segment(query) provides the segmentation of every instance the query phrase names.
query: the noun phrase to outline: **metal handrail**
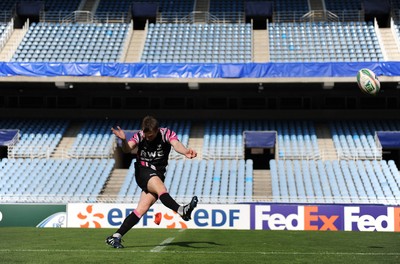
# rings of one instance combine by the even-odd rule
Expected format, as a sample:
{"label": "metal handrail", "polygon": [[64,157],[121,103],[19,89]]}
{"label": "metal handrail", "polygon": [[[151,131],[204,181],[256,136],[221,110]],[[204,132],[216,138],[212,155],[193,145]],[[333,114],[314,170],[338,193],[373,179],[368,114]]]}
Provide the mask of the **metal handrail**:
{"label": "metal handrail", "polygon": [[[399,199],[386,197],[376,197],[332,196],[307,196],[303,197],[291,196],[272,196],[268,195],[256,196],[210,196],[202,195],[201,198],[203,204],[210,204],[219,203],[226,204],[233,203],[256,202],[291,203],[295,204],[302,203],[335,204],[375,204],[398,205],[400,204]],[[121,195],[112,195],[94,194],[90,195],[80,194],[68,195],[46,194],[8,194],[6,195],[0,196],[0,203],[6,204],[7,203],[47,203],[52,204],[75,203],[138,203],[140,196],[138,195],[134,196],[130,195],[125,196]],[[179,202],[183,202],[191,199],[192,195],[180,195],[173,197]]]}
{"label": "metal handrail", "polygon": [[58,147],[44,146],[8,146],[8,158],[39,158],[43,159],[58,158],[62,159],[81,158],[112,158],[116,146],[102,146],[80,147],[62,148]]}
{"label": "metal handrail", "polygon": [[[68,23],[84,22],[85,23],[129,23],[131,18],[130,12],[97,12],[94,14],[89,11],[76,11],[72,12],[66,11],[41,11],[40,14],[40,21],[43,22]],[[85,15],[87,18],[82,21],[79,19],[81,15]]]}
{"label": "metal handrail", "polygon": [[212,12],[198,11],[194,11],[189,13],[183,12],[161,12],[157,14],[157,23],[196,23],[196,16],[201,16],[204,18],[200,23],[208,23],[212,24],[217,23],[245,23],[245,17],[243,12],[216,12],[210,13]]}
{"label": "metal handrail", "polygon": [[[364,10],[321,10],[321,12],[327,12],[327,18],[332,19],[336,19],[332,21],[343,22],[348,21],[364,21]],[[306,13],[299,11],[294,11],[290,12],[274,12],[272,22],[300,22],[305,21],[305,17],[315,14],[316,11],[311,11]],[[331,21],[333,20],[326,20]]]}
{"label": "metal handrail", "polygon": [[339,17],[335,14],[329,11],[325,10],[313,10],[305,14],[301,17],[301,21],[306,21],[310,22],[319,21],[338,22],[339,21]]}

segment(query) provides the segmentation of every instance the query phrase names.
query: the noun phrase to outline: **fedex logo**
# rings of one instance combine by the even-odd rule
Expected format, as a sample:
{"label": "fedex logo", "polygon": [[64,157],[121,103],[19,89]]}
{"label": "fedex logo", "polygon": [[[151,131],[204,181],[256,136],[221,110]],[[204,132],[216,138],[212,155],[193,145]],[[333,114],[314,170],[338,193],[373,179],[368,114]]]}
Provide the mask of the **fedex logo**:
{"label": "fedex logo", "polygon": [[338,220],[341,214],[338,210],[333,210],[326,211],[323,207],[315,206],[280,205],[259,205],[255,204],[253,209],[254,215],[252,223],[252,229],[281,230],[326,230],[337,231],[340,224]]}
{"label": "fedex logo", "polygon": [[383,207],[373,206],[371,207],[344,207],[344,214],[345,217],[344,228],[345,231],[379,231],[400,232],[400,207]]}

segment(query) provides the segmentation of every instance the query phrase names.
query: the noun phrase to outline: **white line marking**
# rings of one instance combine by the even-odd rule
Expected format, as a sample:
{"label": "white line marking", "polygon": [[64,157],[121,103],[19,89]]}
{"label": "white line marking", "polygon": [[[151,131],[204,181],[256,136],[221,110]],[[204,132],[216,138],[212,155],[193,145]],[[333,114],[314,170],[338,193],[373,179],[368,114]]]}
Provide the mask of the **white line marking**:
{"label": "white line marking", "polygon": [[[5,253],[31,252],[49,252],[47,253],[55,252],[53,253],[62,252],[75,252],[79,253],[84,252],[84,253],[97,252],[105,252],[109,253],[114,252],[121,253],[125,252],[126,253],[173,253],[173,254],[180,253],[205,254],[211,255],[218,254],[247,254],[270,255],[335,255],[339,256],[341,255],[345,256],[349,255],[372,256],[400,256],[400,252],[384,252],[380,253],[366,252],[288,252],[278,251],[254,252],[244,251],[240,252],[226,251],[198,251],[194,250],[182,251],[152,251],[155,249],[149,250],[128,250],[127,248],[118,250],[107,249],[101,250],[83,250],[75,249],[77,250],[49,249],[0,249],[0,252]],[[163,244],[164,242],[169,243],[175,238],[169,238],[160,243]],[[170,241],[166,241],[170,239]]]}
{"label": "white line marking", "polygon": [[150,250],[150,252],[158,252],[162,251],[165,247],[175,239],[175,237],[171,237],[166,239],[158,246],[157,246]]}

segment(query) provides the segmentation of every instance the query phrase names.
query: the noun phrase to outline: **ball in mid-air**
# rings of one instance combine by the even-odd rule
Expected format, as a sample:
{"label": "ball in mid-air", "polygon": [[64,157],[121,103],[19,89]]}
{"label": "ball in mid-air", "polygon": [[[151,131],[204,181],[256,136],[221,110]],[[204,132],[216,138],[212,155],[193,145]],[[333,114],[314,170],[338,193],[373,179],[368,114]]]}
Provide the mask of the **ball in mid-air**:
{"label": "ball in mid-air", "polygon": [[370,95],[375,95],[379,92],[380,88],[380,82],[375,73],[369,69],[364,68],[360,70],[359,70],[357,74],[357,83],[362,92],[363,92]]}

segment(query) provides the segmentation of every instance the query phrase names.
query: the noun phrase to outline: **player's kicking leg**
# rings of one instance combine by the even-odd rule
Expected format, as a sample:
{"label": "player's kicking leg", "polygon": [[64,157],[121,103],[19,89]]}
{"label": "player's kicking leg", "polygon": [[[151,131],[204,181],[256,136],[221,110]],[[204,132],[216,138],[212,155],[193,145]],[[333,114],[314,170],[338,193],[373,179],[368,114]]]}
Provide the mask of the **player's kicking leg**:
{"label": "player's kicking leg", "polygon": [[[191,219],[191,214],[195,207],[197,206],[198,200],[197,196],[194,196],[189,204],[185,205],[178,209],[178,212],[181,216],[183,220],[188,221]],[[182,212],[179,212],[180,211]]]}

